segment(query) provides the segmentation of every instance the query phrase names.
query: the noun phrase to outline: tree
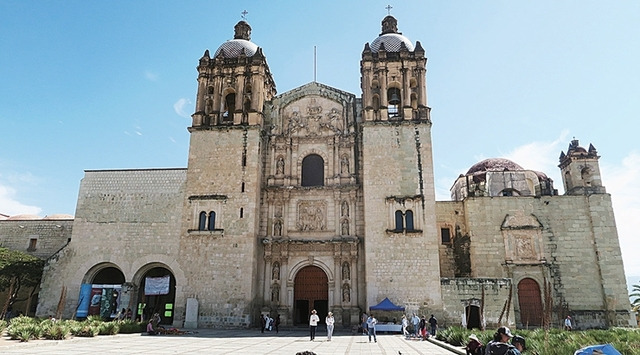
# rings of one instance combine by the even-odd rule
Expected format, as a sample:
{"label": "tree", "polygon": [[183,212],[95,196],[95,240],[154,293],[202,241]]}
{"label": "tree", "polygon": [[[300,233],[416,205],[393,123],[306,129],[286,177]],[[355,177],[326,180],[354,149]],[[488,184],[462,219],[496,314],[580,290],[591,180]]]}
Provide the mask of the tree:
{"label": "tree", "polygon": [[31,287],[33,292],[40,283],[43,271],[44,261],[38,258],[23,252],[0,247],[0,292],[7,291],[7,298],[4,303],[0,315],[0,319],[4,319],[7,311],[18,299],[19,293],[22,287]]}
{"label": "tree", "polygon": [[640,311],[640,285],[633,285],[632,293],[629,296],[629,298],[633,297],[637,297],[631,302],[632,311],[636,312]]}

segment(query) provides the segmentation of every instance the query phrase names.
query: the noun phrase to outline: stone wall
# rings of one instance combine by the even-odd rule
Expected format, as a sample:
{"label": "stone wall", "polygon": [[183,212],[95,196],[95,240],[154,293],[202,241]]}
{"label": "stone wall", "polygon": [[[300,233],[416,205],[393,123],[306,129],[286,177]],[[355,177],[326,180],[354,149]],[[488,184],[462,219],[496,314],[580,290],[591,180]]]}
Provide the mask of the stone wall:
{"label": "stone wall", "polygon": [[[435,202],[431,150],[430,123],[403,122],[386,122],[364,123],[362,129],[362,152],[365,236],[367,308],[387,297],[395,303],[406,307],[409,313],[429,307],[439,308],[442,303],[439,284],[440,274],[438,233],[435,229]],[[395,231],[395,211],[405,212],[411,209],[414,217],[414,230]]]}
{"label": "stone wall", "polygon": [[[177,258],[188,276],[184,289],[187,297],[196,298],[199,303],[198,327],[245,327],[250,325],[259,312],[259,283],[257,262],[260,191],[262,180],[262,146],[260,126],[219,126],[211,129],[192,131],[182,227]],[[216,213],[215,230],[198,231],[198,214],[202,211]]]}
{"label": "stone wall", "polygon": [[[460,278],[454,279],[442,278],[441,282],[443,302],[443,313],[440,317],[436,314],[440,326],[460,326],[465,315],[465,307],[472,305],[476,305],[483,308],[484,321],[486,329],[496,328],[502,325],[510,327],[515,327],[514,297],[513,296],[516,292],[510,278],[498,278],[494,279],[490,278]],[[481,305],[484,300],[484,306]]]}
{"label": "stone wall", "polygon": [[126,283],[134,284],[133,293],[126,295],[133,310],[138,295],[136,287],[140,285],[145,272],[156,266],[165,267],[173,273],[177,282],[175,320],[179,321],[184,310],[181,288],[187,281],[177,262],[179,233],[185,176],[185,169],[148,169],[144,170],[119,170],[87,171],[81,183],[71,243],[48,261],[45,267],[37,315],[55,314],[60,300],[63,295],[64,319],[75,315],[81,283],[90,283],[98,272],[106,267],[115,267],[123,273]]}

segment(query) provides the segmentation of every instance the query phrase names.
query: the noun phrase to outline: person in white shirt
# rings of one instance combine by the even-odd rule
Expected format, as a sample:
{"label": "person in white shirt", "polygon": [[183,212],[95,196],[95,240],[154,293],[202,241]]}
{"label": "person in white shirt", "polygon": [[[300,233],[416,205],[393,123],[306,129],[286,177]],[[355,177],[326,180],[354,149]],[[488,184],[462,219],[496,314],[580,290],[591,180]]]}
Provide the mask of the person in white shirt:
{"label": "person in white shirt", "polygon": [[414,332],[414,336],[418,337],[419,332],[419,328],[420,318],[416,315],[418,314],[414,313],[411,319],[413,326]]}
{"label": "person in white shirt", "polygon": [[404,316],[403,314],[401,322],[402,326],[403,335],[406,337],[408,337],[409,334],[407,330],[408,322],[408,321],[405,314]]}
{"label": "person in white shirt", "polygon": [[327,335],[328,341],[331,341],[332,335],[334,328],[335,318],[334,320],[333,314],[332,312],[328,312],[328,314],[325,320],[327,328]]}
{"label": "person in white shirt", "polygon": [[320,320],[315,309],[311,311],[311,315],[309,320],[310,330],[310,340],[313,341],[315,337],[318,322]]}
{"label": "person in white shirt", "polygon": [[377,320],[372,314],[368,317],[367,321],[367,325],[368,331],[369,342],[371,341],[371,337],[373,334],[374,342],[377,342],[375,328],[376,323],[377,325]]}

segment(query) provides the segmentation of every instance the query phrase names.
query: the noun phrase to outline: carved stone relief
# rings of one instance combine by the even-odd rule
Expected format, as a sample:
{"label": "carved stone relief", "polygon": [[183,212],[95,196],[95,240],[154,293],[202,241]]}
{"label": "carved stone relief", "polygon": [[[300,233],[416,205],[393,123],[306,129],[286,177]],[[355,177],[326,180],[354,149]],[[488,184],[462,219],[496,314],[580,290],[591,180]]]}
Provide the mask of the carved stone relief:
{"label": "carved stone relief", "polygon": [[341,216],[344,217],[348,217],[349,215],[349,207],[348,200],[347,202],[346,200],[342,202],[341,207]]}
{"label": "carved stone relief", "polygon": [[317,136],[337,134],[342,134],[346,126],[341,107],[336,107],[336,102],[322,98],[317,99],[313,97],[303,99],[297,102],[290,108],[286,109],[284,114],[285,118],[284,130],[288,135],[305,136]]}
{"label": "carved stone relief", "polygon": [[326,205],[324,201],[301,201],[298,205],[298,216],[297,227],[299,231],[322,231],[326,229]]}
{"label": "carved stone relief", "polygon": [[280,266],[278,261],[274,262],[272,269],[272,279],[275,280],[279,280],[280,278]]}

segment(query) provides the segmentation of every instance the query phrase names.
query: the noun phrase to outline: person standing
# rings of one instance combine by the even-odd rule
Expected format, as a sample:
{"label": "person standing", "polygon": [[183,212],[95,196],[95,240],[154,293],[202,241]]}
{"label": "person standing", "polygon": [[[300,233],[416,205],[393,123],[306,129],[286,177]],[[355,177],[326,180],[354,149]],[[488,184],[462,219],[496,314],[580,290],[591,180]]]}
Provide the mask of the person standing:
{"label": "person standing", "polygon": [[311,315],[309,320],[310,330],[310,339],[312,342],[315,338],[316,331],[319,320],[320,320],[315,309],[311,311]]}
{"label": "person standing", "polygon": [[407,330],[408,322],[408,321],[405,314],[404,316],[403,314],[402,319],[401,321],[403,334],[406,338],[409,335]]}
{"label": "person standing", "polygon": [[571,331],[572,329],[572,323],[571,318],[569,315],[565,318],[564,325],[564,329],[568,331]]}
{"label": "person standing", "polygon": [[374,342],[378,343],[377,342],[375,327],[376,323],[377,325],[377,319],[371,313],[367,319],[367,327],[369,339],[369,342],[371,342],[371,337],[373,334]]}
{"label": "person standing", "polygon": [[423,341],[427,339],[427,322],[425,318],[425,316],[422,316],[419,323],[419,334]]}
{"label": "person standing", "polygon": [[325,320],[327,328],[327,335],[328,341],[331,341],[332,335],[334,328],[335,318],[334,320],[333,314],[332,312],[328,312],[328,314]]}
{"label": "person standing", "polygon": [[264,332],[266,325],[266,320],[265,315],[260,315],[261,327],[261,333],[265,333]]}
{"label": "person standing", "polygon": [[280,319],[280,315],[278,314],[277,313],[275,320],[275,328],[277,335],[279,332],[279,326],[281,321]]}
{"label": "person standing", "polygon": [[420,330],[419,326],[420,320],[420,319],[415,312],[413,315],[411,319],[413,326],[413,330],[415,338],[416,336],[417,338]]}
{"label": "person standing", "polygon": [[367,326],[366,322],[367,322],[368,317],[366,313],[366,312],[362,315],[361,319],[361,323],[362,333],[363,335],[367,335],[368,333]]}
{"label": "person standing", "polygon": [[437,327],[437,320],[432,313],[428,321],[430,326],[430,332],[431,336],[435,336],[436,335]]}

